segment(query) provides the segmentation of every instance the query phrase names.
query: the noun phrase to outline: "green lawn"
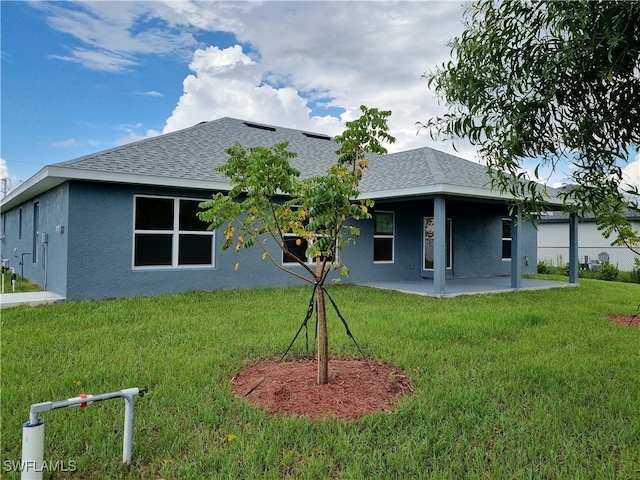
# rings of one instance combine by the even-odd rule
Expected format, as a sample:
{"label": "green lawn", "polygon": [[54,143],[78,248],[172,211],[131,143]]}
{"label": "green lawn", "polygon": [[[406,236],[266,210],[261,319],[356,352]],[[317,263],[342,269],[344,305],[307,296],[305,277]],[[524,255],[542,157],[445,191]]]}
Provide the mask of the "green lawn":
{"label": "green lawn", "polygon": [[[187,478],[349,478],[534,478],[637,479],[640,474],[640,330],[606,322],[606,314],[634,314],[640,299],[640,285],[584,280],[581,287],[436,299],[353,286],[328,287],[366,355],[405,368],[416,391],[403,399],[393,413],[372,414],[355,421],[271,417],[232,396],[229,380],[243,365],[282,355],[305,315],[310,288],[226,291],[91,302],[69,302],[33,308],[23,307],[2,310],[1,397],[3,479],[20,477],[7,467],[21,456],[21,429],[32,403],[60,400],[85,392],[97,394],[136,386],[149,386],[149,395],[135,398],[133,461],[129,468],[121,464],[124,403],[120,398],[92,405],[84,409],[70,408],[43,413],[46,424],[45,459],[75,464],[77,473],[45,473],[45,478]],[[358,357],[337,316],[330,312],[330,355]],[[297,341],[292,356],[304,356],[304,341]]]}
{"label": "green lawn", "polygon": [[[43,289],[38,285],[22,277],[18,274],[16,277],[15,289],[15,293],[42,291]],[[13,293],[13,287],[11,283],[11,271],[7,271],[0,274],[4,280],[4,293]]]}

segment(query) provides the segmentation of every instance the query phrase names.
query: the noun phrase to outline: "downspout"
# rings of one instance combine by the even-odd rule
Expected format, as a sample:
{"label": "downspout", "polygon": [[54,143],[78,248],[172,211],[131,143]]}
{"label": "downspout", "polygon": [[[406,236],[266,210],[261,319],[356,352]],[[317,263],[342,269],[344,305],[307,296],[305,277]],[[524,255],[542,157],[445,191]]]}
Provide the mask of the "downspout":
{"label": "downspout", "polygon": [[44,280],[43,287],[45,291],[47,288],[47,264],[48,242],[48,234],[44,232],[40,235],[42,235],[42,260],[44,272]]}
{"label": "downspout", "polygon": [[522,248],[522,236],[521,231],[522,213],[522,207],[518,204],[511,218],[512,225],[511,264],[511,288],[516,289],[521,288],[522,266],[521,256]]}

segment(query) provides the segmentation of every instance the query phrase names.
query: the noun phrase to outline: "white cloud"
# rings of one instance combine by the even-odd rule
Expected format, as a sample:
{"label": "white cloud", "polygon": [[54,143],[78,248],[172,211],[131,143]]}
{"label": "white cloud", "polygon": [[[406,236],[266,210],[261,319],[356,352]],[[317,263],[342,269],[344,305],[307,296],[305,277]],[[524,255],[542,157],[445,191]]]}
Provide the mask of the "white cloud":
{"label": "white cloud", "polygon": [[0,158],[0,196],[9,193],[13,189],[19,184],[18,178],[14,175],[9,173],[9,168],[6,161],[2,158]]}
{"label": "white cloud", "polygon": [[217,47],[212,46],[204,50],[197,50],[190,65],[196,75],[189,75],[183,82],[184,92],[166,126],[163,133],[185,128],[200,122],[226,116],[245,118],[255,121],[278,124],[284,126],[292,126],[301,122],[308,122],[309,110],[304,99],[299,96],[297,91],[292,87],[277,88],[261,83],[261,71],[258,65],[245,54],[239,45],[222,50]]}
{"label": "white cloud", "polygon": [[60,55],[49,55],[50,58],[82,64],[86,68],[90,70],[104,71],[114,73],[123,71],[137,64],[132,58],[128,58],[124,55],[103,51],[96,51],[79,48],[75,48],[71,50],[71,55],[66,56]]}
{"label": "white cloud", "polygon": [[70,147],[77,146],[78,143],[75,138],[70,138],[70,139],[54,142],[51,145],[55,147],[59,147],[66,148]]}
{"label": "white cloud", "polygon": [[243,15],[259,6],[261,2],[243,1],[219,1],[213,2],[209,0],[182,0],[177,2],[173,0],[164,0],[156,3],[155,13],[165,19],[170,26],[182,26],[189,25],[207,31],[223,31],[236,33],[245,30],[245,25],[241,19]]}
{"label": "white cloud", "polygon": [[[335,134],[344,128],[343,122],[358,115],[360,105],[393,110],[389,125],[398,142],[389,150],[415,148],[427,145],[453,152],[451,144],[431,141],[426,132],[419,132],[416,123],[444,111],[420,75],[447,59],[449,52],[446,42],[462,30],[461,4],[452,2],[341,2],[328,4],[323,2],[266,2],[252,4],[251,8],[228,10],[227,22],[239,41],[252,47],[250,52],[238,45],[224,49],[213,47],[197,50],[189,67],[194,71],[183,82],[184,92],[165,127],[164,132],[185,128],[201,121],[227,116],[242,118],[266,123]],[[192,18],[183,11],[200,7],[199,23],[212,25],[219,21],[215,8],[193,2],[172,4],[184,18]],[[316,101],[343,112],[339,119],[313,107]],[[475,158],[474,148],[463,145],[464,157]]]}
{"label": "white cloud", "polygon": [[[170,55],[188,62],[193,72],[183,80],[183,92],[165,126],[164,132],[191,126],[201,121],[227,116],[336,135],[344,128],[344,122],[357,116],[360,104],[391,110],[390,129],[398,141],[389,150],[416,148],[427,145],[475,160],[475,149],[465,143],[457,153],[449,142],[435,142],[415,125],[445,111],[420,76],[450,58],[447,42],[462,31],[462,1],[384,2],[357,1],[345,2],[268,1],[264,2],[182,0],[142,2],[35,2],[36,7],[46,11],[50,26],[73,37],[77,42],[64,54],[55,57],[80,63],[87,68],[116,72],[144,68],[143,55]],[[215,39],[214,32],[226,32],[235,36],[238,45],[227,47],[201,44],[201,38]]]}
{"label": "white cloud", "polygon": [[9,172],[8,167],[6,161],[2,158],[0,158],[0,179],[4,179],[9,177]]}
{"label": "white cloud", "polygon": [[153,137],[160,135],[160,132],[156,130],[150,129],[145,132],[141,134],[137,133],[134,129],[130,128],[123,128],[127,133],[127,135],[118,139],[115,144],[118,146]]}
{"label": "white cloud", "polygon": [[59,55],[53,54],[49,57],[78,63],[89,69],[111,72],[121,72],[137,64],[136,56],[143,54],[176,55],[186,58],[198,44],[187,24],[178,28],[167,20],[174,13],[160,2],[110,1],[87,1],[83,2],[33,2],[32,6],[45,11],[49,25],[56,30],[69,35],[81,43],[83,47],[68,47],[69,55]]}
{"label": "white cloud", "polygon": [[626,165],[623,169],[623,182],[626,184],[622,187],[625,188],[625,185],[640,190],[640,154],[637,154],[634,160]]}
{"label": "white cloud", "polygon": [[144,96],[155,97],[163,97],[165,96],[161,93],[156,91],[147,91],[140,94]]}

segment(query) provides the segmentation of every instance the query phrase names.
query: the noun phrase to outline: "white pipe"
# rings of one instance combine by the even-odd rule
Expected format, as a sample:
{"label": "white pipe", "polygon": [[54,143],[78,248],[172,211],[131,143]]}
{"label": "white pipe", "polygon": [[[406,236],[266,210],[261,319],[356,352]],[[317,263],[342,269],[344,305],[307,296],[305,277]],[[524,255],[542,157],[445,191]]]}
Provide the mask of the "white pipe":
{"label": "white pipe", "polygon": [[21,480],[42,480],[44,457],[44,433],[45,421],[40,419],[39,423],[33,425],[29,422],[25,423],[23,429],[21,467]]}
{"label": "white pipe", "polygon": [[129,395],[123,397],[125,400],[125,414],[124,423],[123,446],[123,453],[122,462],[128,465],[131,463],[132,449],[133,425],[133,420],[134,416],[133,409],[133,398]]}
{"label": "white pipe", "polygon": [[44,420],[39,418],[39,414],[55,409],[74,406],[85,407],[92,403],[120,397],[125,399],[125,414],[123,448],[123,463],[130,464],[131,460],[134,412],[133,407],[133,395],[142,395],[147,392],[147,388],[140,389],[135,387],[114,392],[97,395],[84,395],[56,402],[44,402],[31,405],[29,422],[25,423],[23,429],[22,471],[22,480],[42,480],[42,473],[44,442]]}

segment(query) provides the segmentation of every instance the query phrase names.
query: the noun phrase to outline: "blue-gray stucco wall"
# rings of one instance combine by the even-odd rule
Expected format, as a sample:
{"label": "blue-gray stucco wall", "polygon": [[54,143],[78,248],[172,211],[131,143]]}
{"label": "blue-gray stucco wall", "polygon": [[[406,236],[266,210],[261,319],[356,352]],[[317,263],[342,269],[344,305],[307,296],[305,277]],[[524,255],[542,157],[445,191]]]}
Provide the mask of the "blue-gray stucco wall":
{"label": "blue-gray stucco wall", "polygon": [[[2,254],[21,273],[20,254],[32,251],[33,203],[37,201],[40,207],[40,230],[49,233],[46,273],[41,258],[36,263],[25,255],[24,276],[44,287],[46,274],[46,288],[72,300],[78,300],[145,295],[167,292],[295,285],[303,283],[262,258],[260,248],[219,251],[221,232],[216,233],[215,267],[132,269],[134,194],[167,196],[200,199],[208,199],[211,193],[165,188],[86,182],[68,182],[2,215],[6,230]],[[377,210],[390,211],[395,213],[394,259],[393,263],[373,263],[373,221],[360,222],[361,235],[339,256],[352,272],[345,282],[406,281],[429,277],[431,272],[423,269],[423,239],[424,217],[433,216],[433,199],[426,198],[401,201],[379,201],[376,205]],[[509,216],[503,203],[446,198],[446,213],[452,224],[452,268],[447,271],[447,276],[470,277],[510,275],[511,261],[502,259],[502,218]],[[536,266],[537,236],[533,225],[523,224],[522,256],[529,258],[528,265],[523,264],[523,273],[535,273]],[[23,210],[22,240],[17,238],[19,207]],[[56,232],[56,226],[62,226],[63,232]]]}
{"label": "blue-gray stucco wall", "polygon": [[[193,191],[123,185],[83,183],[77,182],[70,185],[71,207],[69,211],[70,232],[69,238],[68,299],[84,299],[149,295],[161,292],[176,292],[194,290],[213,290],[225,288],[244,288],[258,286],[274,286],[300,284],[295,278],[276,268],[268,261],[262,260],[259,248],[243,249],[239,252],[231,251],[219,252],[221,232],[216,232],[215,267],[192,267],[149,269],[132,269],[133,241],[133,212],[134,194],[161,195],[199,199],[207,199],[211,195],[198,191]],[[235,263],[240,263],[239,269],[235,271]]]}
{"label": "blue-gray stucco wall", "polygon": [[[1,243],[2,247],[2,257],[8,260],[8,266],[14,268],[17,273],[49,290],[66,297],[66,289],[68,238],[66,229],[69,201],[69,184],[65,183],[38,196],[7,212],[2,212],[2,221],[4,238]],[[35,204],[38,204],[38,219],[36,249],[34,252],[34,238],[36,234],[34,228]],[[47,244],[43,244],[42,233],[46,234]]]}
{"label": "blue-gray stucco wall", "polygon": [[[376,263],[372,262],[373,240],[373,225],[370,221],[360,226],[361,234],[355,247],[350,247],[341,257],[351,269],[349,280],[355,282],[380,281],[406,281],[432,277],[432,271],[422,269],[424,244],[423,239],[424,217],[433,216],[433,199],[419,199],[400,201],[377,201],[375,208],[384,211],[391,211],[395,213],[395,232],[394,263]],[[502,203],[446,198],[446,215],[452,225],[452,268],[447,269],[447,277],[470,278],[474,277],[511,275],[511,260],[502,260],[502,219],[509,217],[508,208]],[[523,233],[522,246],[522,258],[526,256],[528,265],[523,261],[523,273],[536,273],[537,257],[537,234],[535,228],[530,223],[523,223],[520,227]]]}

